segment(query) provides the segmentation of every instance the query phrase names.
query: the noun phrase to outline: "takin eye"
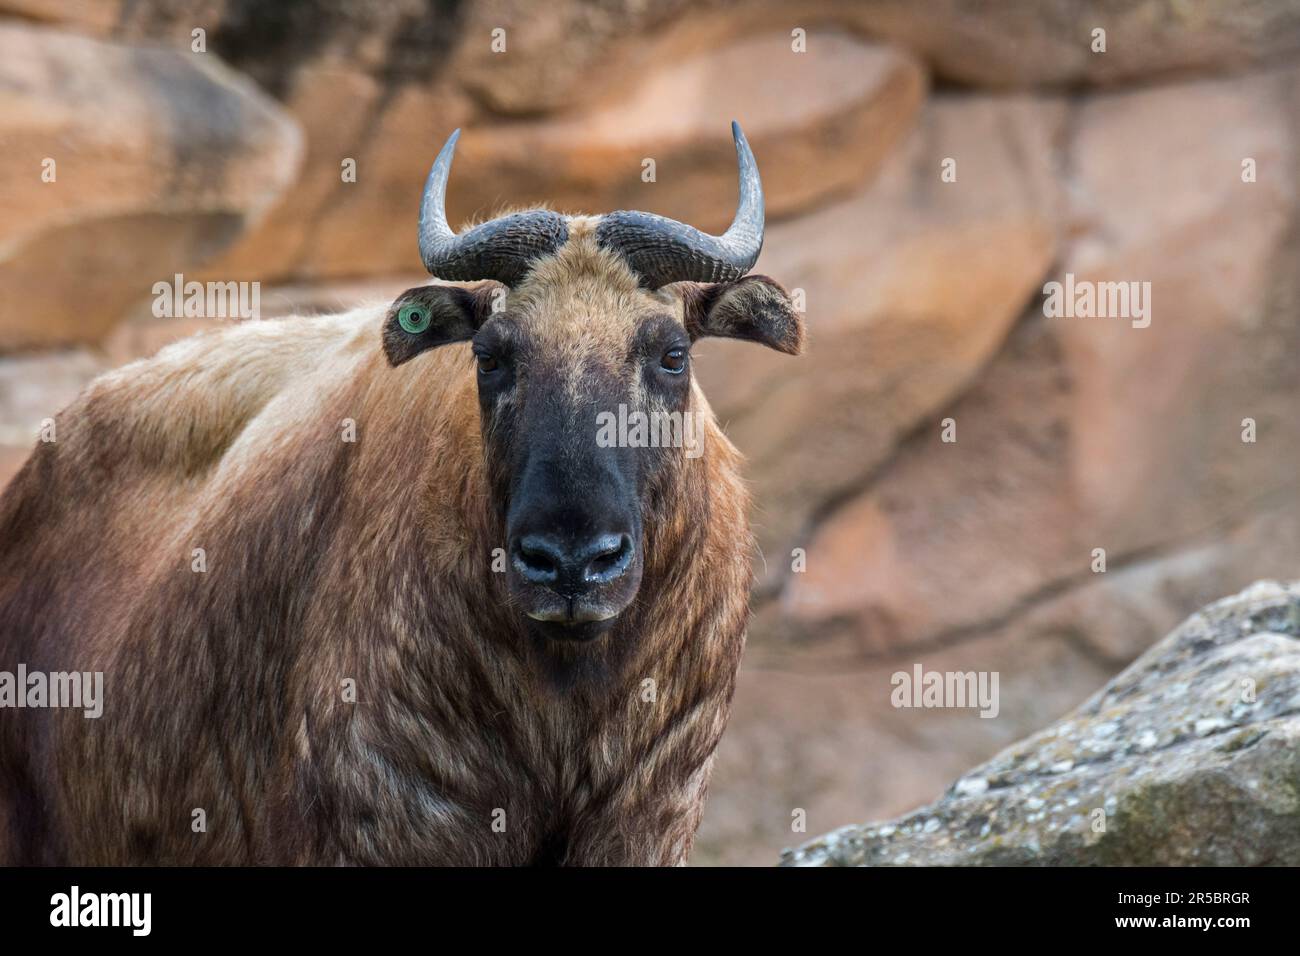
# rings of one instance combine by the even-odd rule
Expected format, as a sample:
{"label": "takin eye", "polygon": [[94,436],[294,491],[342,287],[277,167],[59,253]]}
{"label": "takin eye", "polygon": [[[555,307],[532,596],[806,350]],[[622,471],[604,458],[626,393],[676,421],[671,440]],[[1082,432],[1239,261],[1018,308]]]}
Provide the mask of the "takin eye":
{"label": "takin eye", "polygon": [[476,350],[475,355],[477,360],[478,370],[481,374],[488,374],[494,371],[498,368],[498,361],[492,354],[486,351],[480,351]]}
{"label": "takin eye", "polygon": [[407,304],[400,309],[398,315],[398,321],[402,329],[406,332],[413,335],[421,334],[429,328],[432,318],[431,311],[426,307],[415,304]]}
{"label": "takin eye", "polygon": [[687,354],[686,349],[678,347],[671,349],[664,354],[661,360],[661,368],[665,371],[671,374],[680,374],[685,370],[687,362]]}

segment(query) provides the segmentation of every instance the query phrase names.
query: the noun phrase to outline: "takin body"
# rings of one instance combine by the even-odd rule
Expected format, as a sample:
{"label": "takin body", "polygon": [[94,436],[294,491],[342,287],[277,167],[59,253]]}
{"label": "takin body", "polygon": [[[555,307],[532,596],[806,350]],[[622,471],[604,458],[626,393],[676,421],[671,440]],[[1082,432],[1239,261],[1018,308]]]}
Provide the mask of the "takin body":
{"label": "takin body", "polygon": [[[726,722],[747,625],[751,543],[738,460],[673,343],[709,334],[748,338],[793,353],[803,332],[783,290],[762,276],[647,288],[644,274],[597,238],[594,219],[566,219],[564,241],[503,284],[418,286],[393,303],[334,316],[247,323],[189,339],[98,379],[56,419],[54,441],[42,442],[0,500],[0,670],[103,672],[102,717],[62,708],[0,710],[0,864],[681,864],[698,826],[715,749]],[[599,448],[594,414],[619,403],[699,416],[705,453],[693,458],[680,448]]]}

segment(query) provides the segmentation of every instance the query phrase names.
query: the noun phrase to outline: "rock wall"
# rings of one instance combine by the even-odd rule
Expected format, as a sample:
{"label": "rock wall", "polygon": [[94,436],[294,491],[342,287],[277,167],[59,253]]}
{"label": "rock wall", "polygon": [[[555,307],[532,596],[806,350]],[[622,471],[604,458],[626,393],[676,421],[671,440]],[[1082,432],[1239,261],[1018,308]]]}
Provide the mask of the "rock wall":
{"label": "rock wall", "polygon": [[[0,482],[19,466],[39,425],[95,374],[220,320],[154,318],[151,286],[173,278],[261,282],[262,318],[386,298],[421,280],[414,239],[415,206],[431,159],[451,128],[465,127],[448,200],[453,220],[539,200],[569,210],[647,209],[718,230],[730,219],[736,186],[727,122],[740,119],[761,162],[770,223],[759,270],[804,293],[811,345],[797,361],[732,342],[701,343],[697,368],[716,409],[749,460],[761,549],[751,643],[695,861],[768,863],[801,812],[811,832],[906,811],[973,764],[1063,714],[1199,605],[1260,577],[1300,578],[1297,264],[1300,260],[1300,12],[1285,0],[1129,3],[1111,0],[737,2],[668,0],[406,0],[272,4],[241,0],[0,0]],[[919,663],[927,669],[997,671],[1003,679],[999,717],[893,708],[890,675]],[[1150,282],[1151,322],[1046,315],[1045,283]]]}

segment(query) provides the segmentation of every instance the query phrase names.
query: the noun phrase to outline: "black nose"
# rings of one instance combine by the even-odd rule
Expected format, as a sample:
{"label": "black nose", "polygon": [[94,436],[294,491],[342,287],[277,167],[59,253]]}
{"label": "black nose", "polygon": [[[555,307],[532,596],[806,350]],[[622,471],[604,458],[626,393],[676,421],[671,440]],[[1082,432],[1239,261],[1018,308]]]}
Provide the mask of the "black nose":
{"label": "black nose", "polygon": [[562,594],[577,594],[594,586],[614,581],[627,571],[633,556],[632,540],[628,534],[603,534],[575,542],[565,542],[544,534],[526,534],[516,540],[513,551],[513,563],[522,577],[531,583],[544,585]]}

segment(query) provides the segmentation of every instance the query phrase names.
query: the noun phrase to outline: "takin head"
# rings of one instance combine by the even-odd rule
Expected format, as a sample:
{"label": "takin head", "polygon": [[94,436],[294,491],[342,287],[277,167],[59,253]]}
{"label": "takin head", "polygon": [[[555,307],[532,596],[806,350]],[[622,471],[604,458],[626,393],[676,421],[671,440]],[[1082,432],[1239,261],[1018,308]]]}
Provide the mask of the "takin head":
{"label": "takin head", "polygon": [[707,407],[692,381],[691,346],[705,335],[746,339],[792,355],[802,350],[803,327],[784,288],[764,276],[748,276],[763,243],[764,201],[755,159],[738,125],[732,123],[740,177],[739,206],[732,225],[719,237],[650,213],[621,211],[598,217],[564,216],[546,209],[515,212],[455,234],[444,217],[445,190],[459,129],[449,139],[433,165],[423,196],[419,228],[420,254],[430,274],[445,280],[491,280],[475,287],[423,286],[404,292],[390,307],[383,330],[385,354],[394,366],[449,343],[470,341],[476,361],[485,471],[505,531],[510,595],[532,629],[548,640],[588,641],[607,631],[635,599],[642,580],[647,525],[673,475],[701,453]]}

